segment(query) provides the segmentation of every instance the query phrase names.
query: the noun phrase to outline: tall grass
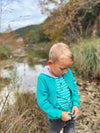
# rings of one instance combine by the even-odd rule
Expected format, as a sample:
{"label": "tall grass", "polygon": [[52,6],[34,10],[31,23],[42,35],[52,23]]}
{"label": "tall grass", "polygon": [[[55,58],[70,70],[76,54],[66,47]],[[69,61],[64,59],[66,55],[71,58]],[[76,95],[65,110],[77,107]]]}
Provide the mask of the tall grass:
{"label": "tall grass", "polygon": [[9,78],[4,78],[0,77],[0,94],[2,89],[3,88],[9,84],[10,82]]}
{"label": "tall grass", "polygon": [[76,44],[75,43],[73,48],[72,46],[72,51],[74,55],[75,59],[74,62],[73,67],[76,71],[77,73],[82,75],[86,77],[86,76],[90,78],[95,78],[99,79],[100,77],[100,38],[96,39],[85,39],[81,41]]}
{"label": "tall grass", "polygon": [[41,110],[40,109],[37,104],[36,99],[36,98],[35,94],[29,94],[31,93],[24,94],[16,93],[16,103],[12,106],[6,107],[5,111],[2,117],[1,124],[1,132],[12,133],[47,133],[48,131],[48,119],[46,114]]}
{"label": "tall grass", "polygon": [[[3,104],[0,111],[0,115],[2,115],[2,113],[8,101],[8,99],[11,93],[11,92],[18,92],[19,89],[21,85],[22,79],[21,78],[19,78],[18,73],[16,69],[13,69],[9,72],[9,78],[8,78],[8,82],[9,84],[7,85],[7,90],[8,90],[7,95],[5,96],[5,100],[3,101]],[[2,100],[0,99],[0,100]],[[1,101],[0,102],[1,102]]]}

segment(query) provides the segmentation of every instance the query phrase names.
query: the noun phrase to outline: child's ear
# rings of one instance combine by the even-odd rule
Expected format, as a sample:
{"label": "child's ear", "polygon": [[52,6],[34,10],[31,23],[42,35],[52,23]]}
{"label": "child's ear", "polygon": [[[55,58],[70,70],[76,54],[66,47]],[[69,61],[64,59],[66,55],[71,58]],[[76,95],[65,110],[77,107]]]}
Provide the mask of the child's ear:
{"label": "child's ear", "polygon": [[49,67],[52,65],[53,61],[52,60],[48,60],[48,63]]}

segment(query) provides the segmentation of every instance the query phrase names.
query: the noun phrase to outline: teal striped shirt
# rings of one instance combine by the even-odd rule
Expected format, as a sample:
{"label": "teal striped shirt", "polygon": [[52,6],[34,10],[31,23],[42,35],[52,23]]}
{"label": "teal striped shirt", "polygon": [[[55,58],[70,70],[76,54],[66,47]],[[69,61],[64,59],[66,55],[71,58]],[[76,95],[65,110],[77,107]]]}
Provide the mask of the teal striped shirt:
{"label": "teal striped shirt", "polygon": [[68,111],[70,109],[70,105],[72,100],[71,99],[71,94],[70,89],[65,80],[63,77],[64,76],[56,78],[55,77],[57,87],[57,91],[56,102],[56,107],[64,111]]}

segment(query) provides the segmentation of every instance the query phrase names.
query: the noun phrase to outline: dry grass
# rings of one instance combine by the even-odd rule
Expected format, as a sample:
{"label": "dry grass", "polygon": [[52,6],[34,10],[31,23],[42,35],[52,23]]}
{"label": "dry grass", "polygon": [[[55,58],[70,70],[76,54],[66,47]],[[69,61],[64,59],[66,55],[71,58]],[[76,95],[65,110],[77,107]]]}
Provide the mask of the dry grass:
{"label": "dry grass", "polygon": [[21,94],[17,93],[16,96],[17,101],[16,102],[14,105],[15,106],[7,106],[2,117],[1,122],[1,132],[3,133],[7,132],[5,133],[34,133],[32,132],[37,133],[44,133],[48,132],[48,119],[46,114],[38,107],[35,94],[28,94],[30,93],[25,94]]}

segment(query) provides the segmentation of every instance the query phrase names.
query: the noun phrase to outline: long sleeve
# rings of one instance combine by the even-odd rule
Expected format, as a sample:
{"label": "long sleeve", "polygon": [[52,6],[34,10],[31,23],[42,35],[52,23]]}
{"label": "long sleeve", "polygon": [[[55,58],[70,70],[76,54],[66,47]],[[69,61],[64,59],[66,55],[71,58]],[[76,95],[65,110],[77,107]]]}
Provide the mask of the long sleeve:
{"label": "long sleeve", "polygon": [[46,84],[46,82],[43,78],[39,77],[38,76],[37,87],[37,101],[39,106],[42,110],[48,114],[48,116],[50,116],[52,118],[56,119],[60,119],[62,112],[61,110],[55,108],[50,102],[48,98],[49,96],[49,90]]}

